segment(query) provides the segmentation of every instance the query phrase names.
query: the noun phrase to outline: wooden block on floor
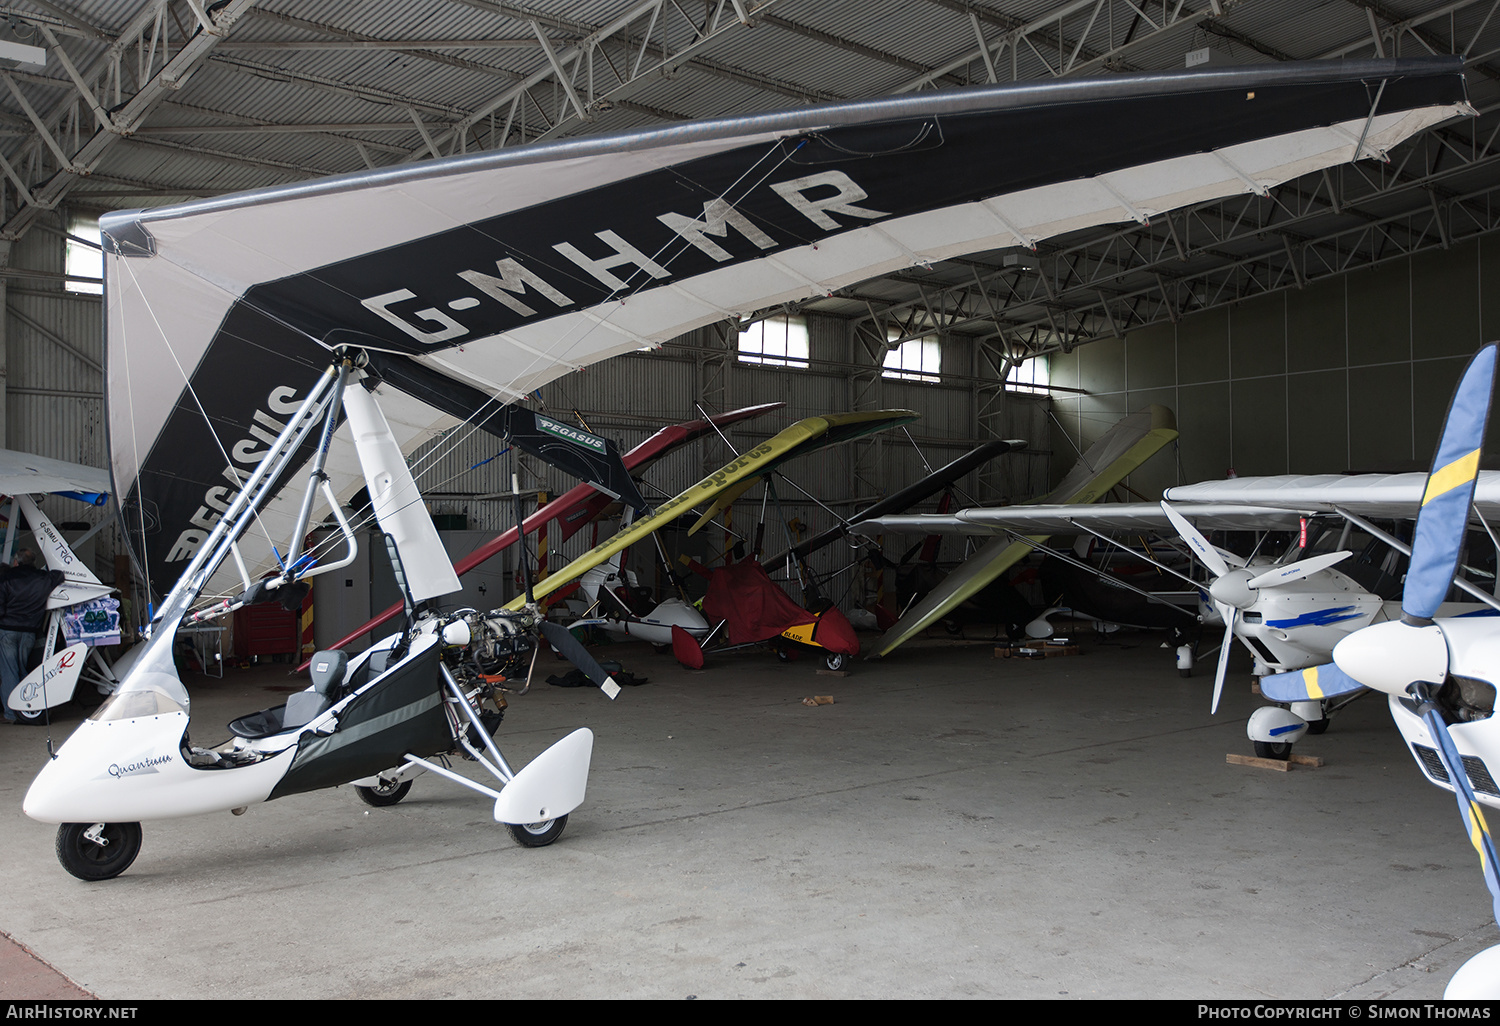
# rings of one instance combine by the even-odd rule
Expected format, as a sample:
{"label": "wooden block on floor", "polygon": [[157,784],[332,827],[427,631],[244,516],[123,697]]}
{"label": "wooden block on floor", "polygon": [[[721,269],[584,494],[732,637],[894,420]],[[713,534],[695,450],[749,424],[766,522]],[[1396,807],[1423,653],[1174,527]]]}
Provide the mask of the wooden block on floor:
{"label": "wooden block on floor", "polygon": [[825,668],[821,668],[815,671],[818,675],[838,677],[845,677],[849,676],[849,671],[837,670],[830,670]]}
{"label": "wooden block on floor", "polygon": [[1300,766],[1310,768],[1318,768],[1324,765],[1322,758],[1295,754],[1290,755],[1286,760],[1264,758],[1233,753],[1229,753],[1225,756],[1227,764],[1254,766],[1252,767],[1288,772],[1292,766]]}
{"label": "wooden block on floor", "polygon": [[1274,770],[1288,773],[1292,765],[1289,760],[1281,760],[1242,755],[1237,753],[1228,753],[1225,758],[1228,764],[1252,766],[1258,768]]}

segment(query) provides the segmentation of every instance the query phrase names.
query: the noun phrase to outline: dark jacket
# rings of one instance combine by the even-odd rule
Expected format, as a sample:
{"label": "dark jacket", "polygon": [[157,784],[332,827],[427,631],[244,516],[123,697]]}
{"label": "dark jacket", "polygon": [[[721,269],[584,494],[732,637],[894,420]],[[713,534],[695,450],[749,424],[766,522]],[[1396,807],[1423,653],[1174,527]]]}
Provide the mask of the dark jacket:
{"label": "dark jacket", "polygon": [[0,579],[0,630],[37,633],[45,626],[47,599],[54,588],[66,579],[63,572],[22,565],[10,568]]}

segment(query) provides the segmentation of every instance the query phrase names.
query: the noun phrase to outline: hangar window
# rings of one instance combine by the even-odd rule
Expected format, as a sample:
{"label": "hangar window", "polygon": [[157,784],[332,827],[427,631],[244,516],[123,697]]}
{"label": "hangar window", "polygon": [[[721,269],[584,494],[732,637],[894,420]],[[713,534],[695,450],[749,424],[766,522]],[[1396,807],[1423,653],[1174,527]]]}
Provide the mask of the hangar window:
{"label": "hangar window", "polygon": [[[84,215],[72,215],[68,221],[65,255],[65,272],[68,277],[65,286],[68,292],[99,295],[103,293],[102,277],[103,267],[100,231],[97,218]],[[77,280],[81,278],[96,279],[91,281]]]}
{"label": "hangar window", "polygon": [[740,331],[738,343],[738,358],[740,362],[773,366],[804,368],[809,367],[809,335],[805,318],[782,315],[754,322]]}
{"label": "hangar window", "polygon": [[883,377],[913,381],[934,382],[940,381],[941,359],[941,346],[936,338],[909,339],[888,350],[883,363]]}
{"label": "hangar window", "polygon": [[1014,366],[1006,380],[1007,391],[1044,395],[1048,394],[1050,381],[1048,364],[1046,358],[1041,356],[1034,356]]}

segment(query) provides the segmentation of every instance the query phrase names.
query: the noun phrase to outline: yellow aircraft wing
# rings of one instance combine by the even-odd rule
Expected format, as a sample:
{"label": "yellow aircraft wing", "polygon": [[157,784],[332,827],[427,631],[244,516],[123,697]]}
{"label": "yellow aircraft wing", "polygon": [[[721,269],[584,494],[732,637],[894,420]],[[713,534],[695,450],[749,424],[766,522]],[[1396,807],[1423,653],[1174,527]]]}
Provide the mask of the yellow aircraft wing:
{"label": "yellow aircraft wing", "polygon": [[711,522],[717,515],[730,506],[741,496],[762,479],[760,474],[742,480],[718,495],[708,509],[688,531],[690,536],[695,534],[702,528]]}
{"label": "yellow aircraft wing", "polygon": [[[1171,410],[1155,405],[1121,420],[1085,453],[1056,490],[1038,501],[1057,504],[1083,504],[1095,502],[1152,455],[1179,436]],[[1033,535],[1022,541],[1010,541],[1002,536],[987,543],[901,617],[880,640],[874,657],[883,657],[969,599],[1032,551],[1033,543],[1046,541],[1047,535]]]}
{"label": "yellow aircraft wing", "polygon": [[[880,410],[827,415],[803,419],[754,447],[662,505],[652,514],[637,520],[534,586],[535,599],[542,599],[604,562],[618,552],[666,525],[695,507],[712,500],[746,479],[763,475],[782,462],[828,446],[916,420],[921,415],[909,410]],[[506,609],[519,609],[525,602],[523,595],[506,604]]]}

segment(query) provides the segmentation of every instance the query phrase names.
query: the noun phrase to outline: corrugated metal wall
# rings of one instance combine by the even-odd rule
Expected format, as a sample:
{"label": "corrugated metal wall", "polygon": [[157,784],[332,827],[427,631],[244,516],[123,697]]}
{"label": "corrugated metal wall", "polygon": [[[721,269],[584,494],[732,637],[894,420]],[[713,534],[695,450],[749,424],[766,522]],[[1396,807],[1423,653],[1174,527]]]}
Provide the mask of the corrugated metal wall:
{"label": "corrugated metal wall", "polygon": [[[39,229],[29,233],[12,246],[10,264],[50,276],[9,279],[6,287],[4,448],[101,468],[107,466],[107,442],[104,411],[102,305],[99,296],[66,292],[60,279],[64,269],[64,240],[56,232]],[[109,513],[68,500],[48,497],[40,506],[57,523],[96,524]],[[102,580],[112,582],[118,541],[111,527],[98,535],[93,545],[94,570]]]}
{"label": "corrugated metal wall", "polygon": [[[1490,236],[1450,248],[1396,259],[1375,267],[1132,332],[1126,339],[1090,344],[1052,362],[1052,383],[1086,390],[1086,394],[1058,399],[1055,406],[1069,442],[1059,433],[1056,448],[1089,442],[1113,420],[1150,402],[1174,407],[1181,436],[1176,454],[1162,453],[1131,477],[1132,485],[1152,499],[1171,484],[1223,478],[1230,467],[1240,476],[1342,472],[1346,470],[1426,470],[1453,387],[1468,357],[1484,342],[1500,337],[1500,303],[1488,300],[1500,291],[1500,239]],[[1487,452],[1500,440],[1500,420],[1492,419]]]}

